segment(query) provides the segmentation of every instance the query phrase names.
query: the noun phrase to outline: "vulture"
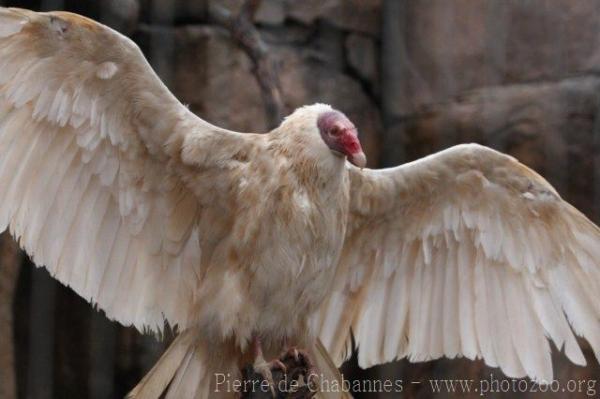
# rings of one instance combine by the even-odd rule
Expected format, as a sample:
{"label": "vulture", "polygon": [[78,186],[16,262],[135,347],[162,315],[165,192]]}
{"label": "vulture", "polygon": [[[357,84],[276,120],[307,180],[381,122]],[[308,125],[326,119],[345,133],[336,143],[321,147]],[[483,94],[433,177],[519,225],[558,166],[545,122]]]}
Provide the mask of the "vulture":
{"label": "vulture", "polygon": [[[169,93],[132,40],[88,18],[65,12],[38,13],[22,9],[0,8],[0,231],[8,229],[37,266],[45,266],[52,275],[120,323],[160,334],[166,326],[176,326],[180,334],[143,381],[129,395],[133,398],[231,398],[236,394],[220,389],[216,375],[238,378],[241,364],[249,360],[267,378],[280,353],[304,353],[321,379],[340,378],[335,369],[357,348],[359,365],[364,368],[402,358],[417,362],[444,357],[478,359],[512,377],[528,377],[540,383],[552,381],[551,342],[577,366],[587,363],[576,337],[585,338],[598,359],[600,355],[600,229],[562,198],[545,179],[512,157],[477,144],[462,144],[402,166],[378,170],[368,169],[355,126],[344,114],[323,103],[301,107],[285,118],[281,125],[267,134],[240,133],[219,128],[199,118]],[[322,398],[339,398],[341,394],[320,392]]]}

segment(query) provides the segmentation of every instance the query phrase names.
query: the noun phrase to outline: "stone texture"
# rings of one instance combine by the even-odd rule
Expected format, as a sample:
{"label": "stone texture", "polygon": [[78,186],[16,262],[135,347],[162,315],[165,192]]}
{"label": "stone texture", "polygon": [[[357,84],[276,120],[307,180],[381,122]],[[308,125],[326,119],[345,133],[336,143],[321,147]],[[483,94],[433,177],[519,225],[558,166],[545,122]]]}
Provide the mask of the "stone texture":
{"label": "stone texture", "polygon": [[544,1],[497,0],[483,1],[459,0],[453,1],[430,0],[405,2],[398,22],[402,27],[404,34],[402,38],[396,38],[395,51],[402,53],[403,63],[397,67],[402,68],[404,103],[397,111],[400,115],[409,114],[421,105],[446,100],[458,93],[479,87],[558,79],[575,73],[597,69],[600,61],[598,50],[600,43],[600,19],[597,11],[599,2],[562,0]]}
{"label": "stone texture", "polygon": [[346,66],[344,54],[344,43],[345,37],[342,31],[328,24],[318,24],[313,31],[313,36],[311,41],[305,44],[301,50],[303,54],[320,62],[328,65],[328,67],[343,70]]}
{"label": "stone texture", "polygon": [[106,6],[101,9],[101,17],[104,23],[125,34],[131,34],[135,29],[137,25],[140,12],[140,3],[136,0],[106,0]]}
{"label": "stone texture", "polygon": [[347,36],[345,43],[346,55],[347,63],[358,75],[362,79],[374,86],[378,84],[378,53],[375,42],[372,38],[360,34],[352,33]]}
{"label": "stone texture", "polygon": [[265,113],[259,87],[251,71],[251,62],[247,57],[231,40],[228,34],[220,29],[203,27],[199,28],[191,28],[174,29],[177,60],[172,63],[174,71],[168,83],[176,95],[189,105],[191,110],[211,122],[234,130],[262,132],[266,129]]}
{"label": "stone texture", "polygon": [[[232,42],[225,31],[211,27],[187,27],[170,29],[147,29],[136,38],[167,85],[181,101],[189,105],[190,109],[213,124],[240,131],[262,132],[267,131],[262,98],[249,59]],[[285,102],[290,111],[300,106],[317,102],[327,103],[346,113],[359,129],[371,165],[376,165],[378,160],[378,137],[381,132],[381,123],[376,104],[366,95],[359,82],[337,69],[314,57],[311,53],[290,45],[277,45],[272,47],[272,55],[280,62],[280,76]],[[152,53],[156,42],[162,42],[160,49],[168,49],[166,53]],[[161,67],[160,61],[166,59],[170,68]]]}
{"label": "stone texture", "polygon": [[255,16],[255,21],[260,24],[276,25],[281,24],[285,21],[286,15],[285,8],[285,4],[280,0],[262,0],[261,4]]}
{"label": "stone texture", "polygon": [[[381,0],[263,0],[256,17],[258,23],[275,24],[281,24],[287,18],[300,22],[305,25],[312,25],[320,21],[324,21],[337,28],[348,31],[354,31],[377,36],[380,29],[380,10]],[[240,8],[243,0],[204,0],[210,4],[217,4],[225,7],[235,12]],[[183,1],[181,0],[168,0],[172,1]]]}
{"label": "stone texture", "polygon": [[148,23],[171,24],[175,21],[191,21],[196,22],[205,20],[209,0],[195,0],[191,1],[187,0],[140,0],[140,8],[142,12],[142,19]]}
{"label": "stone texture", "polygon": [[299,24],[288,24],[284,25],[262,25],[259,30],[264,41],[270,45],[292,45],[302,48],[311,42],[315,29]]}
{"label": "stone texture", "polygon": [[379,34],[380,24],[380,8],[381,0],[281,0],[286,2],[288,15],[292,18],[300,21],[306,24],[311,24],[320,18],[341,29],[350,30],[375,35]]}

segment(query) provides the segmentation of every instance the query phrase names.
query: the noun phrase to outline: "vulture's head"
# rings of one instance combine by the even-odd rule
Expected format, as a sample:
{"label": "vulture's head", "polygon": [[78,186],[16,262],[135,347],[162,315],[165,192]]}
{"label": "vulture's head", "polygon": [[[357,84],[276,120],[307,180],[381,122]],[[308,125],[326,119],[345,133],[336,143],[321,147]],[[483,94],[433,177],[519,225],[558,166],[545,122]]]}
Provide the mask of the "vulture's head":
{"label": "vulture's head", "polygon": [[366,165],[366,158],[359,140],[356,127],[343,113],[323,104],[316,104],[300,108],[286,118],[281,127],[284,131],[292,135],[311,152],[318,156],[347,158],[349,162],[361,168]]}

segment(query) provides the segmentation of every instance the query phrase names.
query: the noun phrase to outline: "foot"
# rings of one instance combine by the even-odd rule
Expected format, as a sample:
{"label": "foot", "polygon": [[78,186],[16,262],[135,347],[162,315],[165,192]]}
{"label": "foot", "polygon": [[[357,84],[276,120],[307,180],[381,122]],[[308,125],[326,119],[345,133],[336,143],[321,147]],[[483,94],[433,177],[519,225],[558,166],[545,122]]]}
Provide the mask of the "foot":
{"label": "foot", "polygon": [[277,359],[267,362],[264,357],[263,353],[261,339],[257,336],[253,337],[252,345],[255,360],[252,367],[255,374],[261,376],[263,380],[267,382],[273,399],[277,397],[277,392],[275,388],[275,382],[273,376],[273,371],[280,371],[283,378],[287,372],[287,367],[281,360]]}
{"label": "foot", "polygon": [[306,384],[312,392],[318,385],[318,375],[317,370],[311,360],[309,354],[305,351],[292,346],[281,356],[281,360],[288,371],[288,378],[293,381],[297,379],[302,375]]}
{"label": "foot", "polygon": [[[316,395],[318,384],[318,374],[307,352],[293,347],[282,354],[279,359],[269,361],[265,360],[260,339],[256,336],[251,343],[254,354],[254,363],[245,367],[242,371],[244,382],[249,382],[253,388],[249,392],[247,387],[241,391],[241,399],[266,399],[270,398],[304,399],[312,398]],[[265,391],[265,380],[269,389]]]}
{"label": "foot", "polygon": [[273,377],[273,371],[281,371],[281,373],[285,375],[287,372],[287,368],[285,364],[278,359],[273,360],[268,362],[261,356],[255,358],[253,369],[256,374],[262,376],[263,380],[267,382],[273,398],[277,397],[275,386],[275,381]]}

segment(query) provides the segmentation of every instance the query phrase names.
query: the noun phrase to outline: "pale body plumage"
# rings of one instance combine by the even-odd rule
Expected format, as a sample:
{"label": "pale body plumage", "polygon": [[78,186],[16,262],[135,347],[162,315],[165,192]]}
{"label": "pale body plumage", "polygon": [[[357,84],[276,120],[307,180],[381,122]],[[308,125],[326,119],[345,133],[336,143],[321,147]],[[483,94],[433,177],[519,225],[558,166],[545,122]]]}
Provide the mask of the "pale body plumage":
{"label": "pale body plumage", "polygon": [[[318,332],[307,320],[323,301],[331,285],[345,232],[347,211],[349,203],[349,180],[345,172],[345,158],[333,157],[330,164],[317,175],[305,172],[317,166],[319,148],[310,151],[307,145],[302,152],[293,147],[319,136],[313,125],[316,113],[331,109],[323,104],[304,109],[302,117],[286,122],[277,130],[268,135],[254,136],[255,151],[237,154],[245,164],[238,180],[227,193],[227,198],[212,198],[204,205],[206,212],[224,215],[216,225],[210,224],[210,235],[201,247],[212,255],[200,267],[206,274],[197,294],[198,313],[194,315],[202,329],[217,337],[225,337],[233,334],[242,348],[256,332],[274,342],[281,342],[286,338],[304,341],[309,337],[315,338]],[[194,177],[200,190],[206,190],[201,182],[212,179],[200,169]],[[197,158],[196,154],[189,153],[191,162]],[[223,210],[223,201],[228,202]]]}
{"label": "pale body plumage", "polygon": [[[367,366],[407,356],[414,361],[459,356],[482,359],[513,377],[529,376],[537,381],[553,378],[548,337],[576,364],[586,364],[574,333],[587,338],[597,358],[600,354],[600,233],[597,227],[562,199],[544,179],[510,157],[478,145],[461,145],[401,167],[377,171],[353,167],[342,154],[345,144],[356,147],[358,143],[337,141],[329,126],[341,117],[324,104],[300,108],[272,132],[264,135],[235,133],[210,125],[181,105],[154,74],[137,47],[128,39],[92,21],[67,13],[38,14],[29,11],[0,8],[0,231],[8,227],[35,262],[118,321],[142,329],[161,330],[167,321],[183,332],[132,395],[141,398],[156,398],[168,387],[167,398],[214,398],[213,372],[237,373],[253,335],[263,338],[267,350],[276,355],[286,341],[307,347],[326,376],[339,379],[321,341],[338,366],[349,355],[352,330],[359,349],[359,365]],[[364,162],[362,151],[347,158],[357,165]],[[343,118],[342,129],[352,139],[352,124]]]}

